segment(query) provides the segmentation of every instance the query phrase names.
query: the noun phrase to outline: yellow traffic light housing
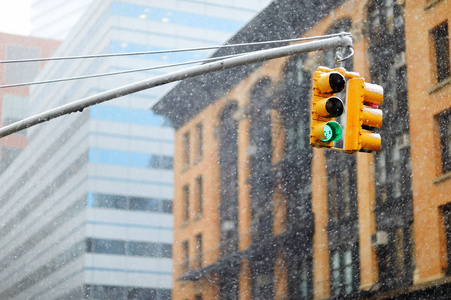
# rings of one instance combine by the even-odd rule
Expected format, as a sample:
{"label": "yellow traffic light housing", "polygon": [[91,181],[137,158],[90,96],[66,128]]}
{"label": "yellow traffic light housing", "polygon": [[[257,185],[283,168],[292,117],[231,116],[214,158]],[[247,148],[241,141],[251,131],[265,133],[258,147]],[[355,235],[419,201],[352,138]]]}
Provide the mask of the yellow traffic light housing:
{"label": "yellow traffic light housing", "polygon": [[314,75],[313,94],[311,117],[310,145],[318,147],[333,147],[333,143],[342,137],[342,129],[340,125],[334,121],[336,117],[340,116],[344,110],[344,106],[342,100],[336,97],[336,93],[341,92],[345,86],[345,77],[339,72],[331,69],[323,68],[318,68]]}
{"label": "yellow traffic light housing", "polygon": [[383,103],[383,88],[375,84],[365,83],[363,78],[356,77],[348,79],[347,88],[346,113],[346,127],[344,141],[344,150],[352,152],[357,151],[379,151],[381,146],[381,139],[380,135],[374,132],[374,129],[382,127],[382,111],[377,107]]}

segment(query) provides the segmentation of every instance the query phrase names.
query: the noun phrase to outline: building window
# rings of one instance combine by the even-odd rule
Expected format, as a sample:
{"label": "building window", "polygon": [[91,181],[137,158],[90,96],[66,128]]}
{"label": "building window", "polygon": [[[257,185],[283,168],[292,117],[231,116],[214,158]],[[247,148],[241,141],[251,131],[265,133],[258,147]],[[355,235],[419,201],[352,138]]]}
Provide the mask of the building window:
{"label": "building window", "polygon": [[299,260],[298,264],[299,280],[299,294],[302,300],[303,299],[311,299],[312,297],[312,292],[311,277],[310,273],[311,265],[308,261],[312,258],[310,256],[310,258],[306,255],[307,256],[300,257]]}
{"label": "building window", "polygon": [[17,157],[20,154],[21,150],[20,148],[4,147],[0,150],[1,151],[0,160],[0,173],[4,171]]}
{"label": "building window", "polygon": [[181,265],[182,267],[182,273],[184,273],[188,271],[189,269],[189,243],[188,241],[184,241],[182,245],[183,249],[183,256],[184,254]]}
{"label": "building window", "polygon": [[200,269],[202,266],[203,257],[202,248],[202,234],[198,234],[197,236],[196,234],[196,242],[197,260],[197,265]]}
{"label": "building window", "polygon": [[167,199],[162,199],[142,197],[110,194],[94,193],[89,192],[87,197],[88,207],[102,208],[111,209],[116,209],[136,211],[150,212],[163,213],[172,213],[172,201]]}
{"label": "building window", "polygon": [[[354,189],[356,185],[355,171],[355,162],[349,163],[343,160],[341,164],[332,165],[331,163],[328,163],[328,168],[330,167],[331,170],[328,175],[328,184],[329,212],[330,220],[334,222],[340,222],[348,218],[353,218],[356,214],[356,210],[357,196]],[[346,159],[346,157],[336,157],[337,160]]]}
{"label": "building window", "polygon": [[188,167],[190,163],[190,137],[189,133],[186,133],[183,138],[184,159],[184,163],[185,167]]}
{"label": "building window", "polygon": [[344,267],[343,265],[344,276],[345,294],[350,294],[353,290],[353,280],[352,259],[352,254],[351,250],[348,250],[344,252]]}
{"label": "building window", "polygon": [[387,199],[387,184],[386,163],[386,158],[385,153],[384,151],[380,151],[377,155],[376,164],[376,172],[375,177],[376,175],[377,199],[378,205],[385,203]]}
{"label": "building window", "polygon": [[[6,126],[12,124],[21,120],[28,116],[28,112],[29,98],[10,94],[5,94],[3,97],[1,121],[2,122],[1,126]],[[26,129],[15,133],[15,135],[26,135]]]}
{"label": "building window", "polygon": [[402,188],[403,190],[401,179],[401,161],[400,163],[401,158],[401,154],[399,150],[399,148],[395,147],[393,149],[392,158],[393,168],[392,166],[393,182],[393,195],[395,198],[399,198],[402,194]]}
{"label": "building window", "polygon": [[200,176],[196,179],[197,193],[197,214],[199,217],[202,216],[203,208],[203,181],[202,176]]}
{"label": "building window", "polygon": [[118,240],[96,239],[88,238],[86,241],[86,252],[91,253],[113,254],[120,255],[125,255],[125,245],[126,241]]}
{"label": "building window", "polygon": [[438,119],[440,131],[441,146],[442,162],[442,167],[443,173],[451,172],[451,110],[438,115]]}
{"label": "building window", "polygon": [[[237,109],[237,102],[233,101],[226,106],[223,110],[220,117],[221,123],[219,134],[220,134],[219,156],[220,174],[220,204],[219,208],[220,216],[220,232],[221,242],[220,253],[221,257],[226,257],[234,253],[238,248],[238,122],[232,117]],[[225,291],[228,296],[230,291]],[[223,286],[222,282],[220,285]],[[229,290],[229,288],[224,289]]]}
{"label": "building window", "polygon": [[403,228],[399,228],[393,233],[395,233],[395,237],[394,241],[395,247],[395,269],[396,277],[400,279],[404,278],[405,274],[405,265],[404,236],[404,232]]}
{"label": "building window", "polygon": [[142,242],[134,241],[112,240],[108,239],[88,238],[86,240],[86,252],[90,253],[107,254],[149,257],[172,258],[172,244],[162,243]]}
{"label": "building window", "polygon": [[203,127],[202,123],[200,123],[196,126],[197,136],[197,161],[199,161],[202,159],[203,155]]}
{"label": "building window", "polygon": [[331,294],[334,296],[342,296],[351,294],[354,290],[355,282],[354,278],[353,263],[352,250],[348,248],[343,251],[338,250],[334,250],[331,255]]}
{"label": "building window", "polygon": [[173,168],[173,159],[171,156],[159,155],[151,154],[149,160],[148,167],[150,168],[157,169],[161,169],[172,170]]}
{"label": "building window", "polygon": [[443,216],[443,223],[445,231],[446,250],[447,264],[446,270],[445,270],[448,275],[451,274],[451,204],[448,204],[443,206],[442,205],[441,209]]}
{"label": "building window", "polygon": [[339,252],[340,251],[336,250],[332,252],[331,259],[331,288],[331,294],[335,296],[336,295],[340,295],[340,286],[341,288],[340,279],[340,257]]}
{"label": "building window", "polygon": [[338,220],[338,193],[337,176],[336,172],[333,172],[329,184],[330,184],[330,188],[331,210],[331,214],[330,214],[333,220]]}
{"label": "building window", "polygon": [[437,81],[441,82],[449,78],[451,74],[450,67],[449,39],[448,25],[448,21],[443,22],[443,23],[431,30],[431,34],[434,45],[435,51],[436,69],[436,73]]}
{"label": "building window", "polygon": [[183,188],[184,207],[184,211],[183,218],[184,216],[184,221],[187,222],[189,221],[189,186],[187,185],[186,184]]}
{"label": "building window", "polygon": [[[139,287],[115,286],[91,285],[83,285],[83,299],[107,299],[111,300],[120,299],[156,299],[167,300],[171,299],[171,290],[167,289],[143,288]],[[67,299],[71,299],[80,298],[80,292],[77,288],[74,293],[69,295],[65,294],[62,298]]]}
{"label": "building window", "polygon": [[[349,216],[351,213],[351,196],[350,185],[348,184],[344,184],[343,187],[343,200],[344,212],[345,216]],[[351,179],[348,168],[344,168],[342,171],[342,177],[343,183],[351,182],[350,181]]]}
{"label": "building window", "polygon": [[[28,62],[26,63],[20,63],[22,64],[14,63],[5,65],[5,75],[4,82],[12,84],[16,83],[27,82],[33,81],[40,69],[40,62]],[[6,45],[6,59],[9,60],[21,59],[32,58],[40,57],[41,53],[39,48],[26,47],[17,45]]]}

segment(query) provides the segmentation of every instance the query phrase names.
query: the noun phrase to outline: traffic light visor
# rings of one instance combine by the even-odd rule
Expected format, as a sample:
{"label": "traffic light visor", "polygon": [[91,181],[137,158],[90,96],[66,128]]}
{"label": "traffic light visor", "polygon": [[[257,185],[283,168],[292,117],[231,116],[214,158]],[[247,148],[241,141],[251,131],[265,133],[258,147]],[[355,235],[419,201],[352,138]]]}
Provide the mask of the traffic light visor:
{"label": "traffic light visor", "polygon": [[330,117],[337,117],[342,115],[344,110],[344,106],[342,100],[336,97],[330,97],[331,98],[328,98],[325,107],[326,105],[326,110],[328,113]]}
{"label": "traffic light visor", "polygon": [[344,109],[344,105],[341,99],[337,97],[330,97],[326,99],[321,99],[314,103],[314,111],[320,116],[324,118],[332,118],[337,117],[343,114]]}
{"label": "traffic light visor", "polygon": [[333,93],[337,93],[342,91],[344,89],[345,85],[345,81],[344,76],[337,72],[332,72],[331,74],[330,72],[329,83]]}
{"label": "traffic light visor", "polygon": [[344,89],[346,82],[344,76],[337,72],[330,72],[328,73],[324,73],[319,75],[317,79],[317,86],[319,90],[322,94],[334,94],[340,92]]}

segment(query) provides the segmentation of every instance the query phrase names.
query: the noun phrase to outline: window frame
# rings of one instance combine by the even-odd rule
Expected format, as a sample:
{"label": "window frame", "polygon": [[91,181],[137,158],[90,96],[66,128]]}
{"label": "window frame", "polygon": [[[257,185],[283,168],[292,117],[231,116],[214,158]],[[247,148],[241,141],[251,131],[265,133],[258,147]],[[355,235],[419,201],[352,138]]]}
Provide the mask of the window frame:
{"label": "window frame", "polygon": [[201,218],[203,214],[203,200],[204,194],[203,187],[204,185],[203,180],[203,176],[201,175],[196,178],[196,190],[197,194],[196,213],[197,214],[196,216],[197,218]]}
{"label": "window frame", "polygon": [[437,120],[439,127],[440,142],[441,154],[442,174],[446,174],[451,172],[451,114],[451,109],[441,113],[437,116]]}
{"label": "window frame", "polygon": [[445,20],[430,30],[431,50],[432,57],[431,62],[434,66],[433,71],[434,69],[434,82],[439,85],[448,81],[451,79],[451,65],[449,45],[449,27],[448,20]]}
{"label": "window frame", "polygon": [[188,132],[183,135],[183,147],[184,155],[183,153],[184,161],[184,167],[185,169],[189,167],[190,163],[190,147],[191,149],[190,142],[190,133]]}
{"label": "window frame", "polygon": [[183,187],[183,205],[184,203],[183,212],[183,222],[184,224],[189,222],[190,216],[190,207],[189,203],[190,199],[190,191],[189,184],[185,184]]}
{"label": "window frame", "polygon": [[203,156],[204,149],[203,148],[203,142],[204,138],[203,133],[204,129],[203,127],[203,123],[199,123],[196,125],[197,143],[197,153],[196,162],[200,162],[202,160]]}
{"label": "window frame", "polygon": [[203,245],[202,233],[200,233],[196,235],[196,241],[197,263],[197,267],[200,268],[202,267],[203,263]]}
{"label": "window frame", "polygon": [[186,273],[189,269],[189,242],[190,241],[186,240],[182,242],[182,252],[183,256],[180,266],[181,264],[181,272],[182,274]]}

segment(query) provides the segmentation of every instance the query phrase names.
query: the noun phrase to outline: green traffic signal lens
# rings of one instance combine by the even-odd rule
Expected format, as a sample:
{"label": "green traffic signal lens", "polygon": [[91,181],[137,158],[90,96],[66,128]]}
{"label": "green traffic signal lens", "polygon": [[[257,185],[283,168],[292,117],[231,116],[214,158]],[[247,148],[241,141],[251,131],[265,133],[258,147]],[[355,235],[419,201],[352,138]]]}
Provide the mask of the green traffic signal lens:
{"label": "green traffic signal lens", "polygon": [[342,136],[342,129],[340,125],[336,122],[333,121],[326,123],[323,128],[323,131],[324,139],[320,140],[323,142],[333,142],[339,140]]}

